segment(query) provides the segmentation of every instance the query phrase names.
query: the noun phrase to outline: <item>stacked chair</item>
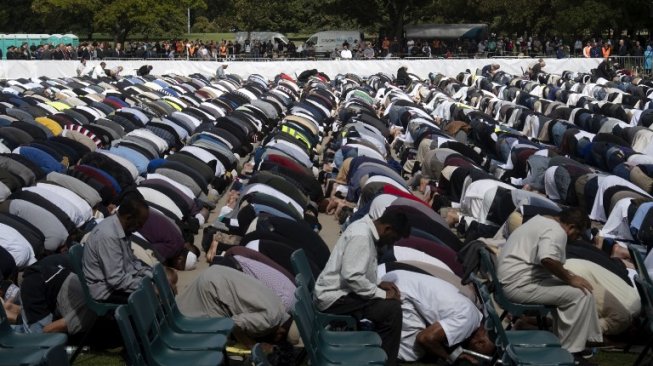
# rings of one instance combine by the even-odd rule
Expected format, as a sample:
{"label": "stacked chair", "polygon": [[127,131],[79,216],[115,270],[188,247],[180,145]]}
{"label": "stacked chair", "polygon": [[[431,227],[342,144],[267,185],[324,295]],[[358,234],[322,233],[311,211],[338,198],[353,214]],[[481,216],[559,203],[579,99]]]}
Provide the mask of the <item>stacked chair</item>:
{"label": "stacked chair", "polygon": [[224,361],[224,352],[228,336],[233,326],[233,320],[226,318],[194,318],[183,316],[178,310],[161,265],[156,265],[153,279],[144,279],[139,290],[130,295],[127,305],[120,305],[116,311],[116,319],[123,337],[128,360],[131,365],[170,365],[181,364],[204,365],[221,365]]}
{"label": "stacked chair", "polygon": [[314,283],[308,261],[302,249],[294,252],[291,258],[293,266],[296,270],[296,279],[297,289],[295,293],[296,302],[293,310],[293,314],[311,364],[316,365],[383,365],[387,359],[385,352],[380,347],[382,341],[376,333],[368,331],[331,331],[326,328],[333,322],[344,322],[350,327],[356,324],[354,318],[330,315],[318,312],[313,303],[312,294]]}

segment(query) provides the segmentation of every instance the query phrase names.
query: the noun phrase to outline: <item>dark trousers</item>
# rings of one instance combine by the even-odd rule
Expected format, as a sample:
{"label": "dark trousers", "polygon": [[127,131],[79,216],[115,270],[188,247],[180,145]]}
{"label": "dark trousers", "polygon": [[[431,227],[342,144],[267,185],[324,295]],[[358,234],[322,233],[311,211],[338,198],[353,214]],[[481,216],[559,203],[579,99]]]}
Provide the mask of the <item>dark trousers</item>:
{"label": "dark trousers", "polygon": [[107,299],[100,301],[104,303],[117,304],[127,304],[129,296],[132,294],[121,290],[118,291],[113,291],[109,296]]}
{"label": "dark trousers", "polygon": [[386,365],[393,366],[397,364],[397,358],[401,339],[402,319],[401,301],[392,299],[366,299],[354,294],[349,294],[337,300],[332,306],[325,310],[325,312],[338,315],[350,315],[354,317],[358,320],[365,319],[369,320],[374,324],[375,330],[380,336],[382,341],[382,347],[388,358]]}

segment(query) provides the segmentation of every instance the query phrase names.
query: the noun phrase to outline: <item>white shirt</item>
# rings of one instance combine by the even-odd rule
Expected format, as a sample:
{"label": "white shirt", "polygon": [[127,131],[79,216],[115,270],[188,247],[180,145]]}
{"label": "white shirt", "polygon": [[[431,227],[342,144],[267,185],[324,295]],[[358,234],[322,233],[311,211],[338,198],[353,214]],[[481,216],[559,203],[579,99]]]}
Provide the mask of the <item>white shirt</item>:
{"label": "white shirt", "polygon": [[604,222],[607,220],[605,207],[603,207],[603,196],[606,190],[611,187],[617,185],[624,186],[631,189],[636,192],[648,197],[651,196],[643,190],[641,188],[626,180],[617,176],[609,175],[611,176],[599,176],[598,181],[598,189],[590,214],[590,219],[597,221]]}
{"label": "white shirt", "polygon": [[448,345],[453,346],[469,338],[480,325],[482,318],[482,314],[469,299],[460,293],[456,287],[447,282],[432,276],[401,270],[386,273],[380,281],[394,282],[400,290],[401,296],[403,318],[400,348],[398,358],[404,361],[416,361],[422,357],[425,352],[416,342],[416,338],[419,332],[438,322],[444,331]]}
{"label": "white shirt", "polygon": [[[41,195],[45,198],[59,206],[59,202],[64,201],[71,206],[64,211],[79,228],[82,225],[92,218],[93,214],[93,210],[87,201],[70,189],[53,184],[43,183],[37,183],[36,187],[31,187],[25,188],[26,190],[35,189],[34,192]],[[64,203],[59,207],[64,209]],[[55,197],[61,197],[58,199]]]}
{"label": "white shirt", "polygon": [[164,208],[174,214],[178,220],[182,220],[183,214],[179,208],[170,197],[161,192],[151,188],[147,187],[137,187],[138,191],[142,194],[146,201],[151,202],[159,206]]}
{"label": "white shirt", "polygon": [[135,136],[140,137],[147,140],[151,142],[156,146],[159,153],[160,154],[167,150],[169,147],[166,141],[161,138],[145,128],[144,128],[134,130],[127,134],[127,136]]}
{"label": "white shirt", "polygon": [[12,227],[4,224],[0,224],[0,245],[11,254],[15,261],[18,268],[21,269],[32,264],[37,261],[32,247],[28,241],[16,230]]}
{"label": "white shirt", "polygon": [[611,212],[604,226],[600,231],[601,237],[610,238],[621,240],[633,241],[632,235],[629,227],[628,212],[631,202],[631,198],[624,198],[617,202]]}
{"label": "white shirt", "polygon": [[443,262],[439,259],[431,256],[425,253],[415,249],[407,247],[395,246],[393,248],[393,252],[395,259],[399,262],[411,261],[415,261],[430,264],[437,267],[441,268],[453,273],[450,267],[449,267]]}
{"label": "white shirt", "polygon": [[351,50],[347,49],[343,49],[340,54],[340,57],[343,59],[352,59],[352,54]]}
{"label": "white shirt", "polygon": [[106,75],[106,73],[100,64],[99,66],[99,64],[95,66],[92,71],[91,76],[94,79],[96,79],[100,77],[105,77]]}

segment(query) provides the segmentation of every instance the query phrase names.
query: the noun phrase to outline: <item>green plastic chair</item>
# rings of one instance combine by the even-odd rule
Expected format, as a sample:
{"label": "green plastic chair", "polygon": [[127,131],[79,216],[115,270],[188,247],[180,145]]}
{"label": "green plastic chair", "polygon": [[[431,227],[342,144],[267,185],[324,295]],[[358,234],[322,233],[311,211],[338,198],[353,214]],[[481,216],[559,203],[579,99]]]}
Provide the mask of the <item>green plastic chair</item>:
{"label": "green plastic chair", "polygon": [[[312,297],[315,284],[315,279],[312,272],[307,258],[303,249],[298,249],[291,254],[291,264],[296,275],[295,280],[297,286],[303,286],[306,288],[312,303]],[[333,323],[344,324],[344,328],[350,330],[357,330],[357,322],[353,317],[344,315],[325,314],[321,312],[312,304],[314,314],[320,323],[325,327],[326,327]]]}
{"label": "green plastic chair", "polygon": [[0,306],[0,346],[8,348],[43,348],[47,349],[59,346],[64,346],[67,341],[67,335],[59,333],[44,334],[23,334],[14,332],[10,324],[3,306]]}
{"label": "green plastic chair", "polygon": [[49,366],[68,366],[69,364],[64,345],[58,345],[49,349],[39,348],[8,348],[0,347],[0,366],[40,366],[44,365]]}
{"label": "green plastic chair", "polygon": [[116,310],[115,315],[119,327],[124,340],[128,358],[128,364],[131,366],[141,366],[148,365],[152,366],[193,365],[212,366],[221,365],[223,362],[223,356],[221,352],[215,351],[181,351],[173,350],[165,346],[156,332],[149,334],[139,334],[141,347],[138,346],[139,342],[136,338],[132,321],[133,319],[135,324],[137,320],[129,315],[133,312],[138,313],[140,309],[135,309],[130,305],[125,306],[123,305]]}
{"label": "green plastic chair", "polygon": [[271,366],[271,365],[262,349],[260,344],[258,343],[253,346],[253,347],[251,351],[251,355],[252,363],[253,366]]}
{"label": "green plastic chair", "polygon": [[489,292],[484,285],[479,286],[474,280],[481,298],[485,307],[490,307],[492,311],[486,311],[488,314],[487,325],[492,334],[497,335],[503,333],[510,344],[517,347],[562,347],[559,338],[549,331],[539,330],[505,330],[491,300]]}
{"label": "green plastic chair", "polygon": [[152,280],[148,278],[144,278],[141,283],[141,288],[138,296],[130,295],[127,303],[137,305],[141,313],[132,313],[136,319],[143,313],[148,312],[148,320],[151,315],[153,321],[150,325],[149,331],[156,329],[164,343],[170,348],[175,350],[190,351],[212,350],[223,351],[227,342],[226,336],[222,334],[209,334],[185,333],[175,332],[169,325],[159,299],[155,292]]}
{"label": "green plastic chair", "polygon": [[[489,316],[488,320],[492,323],[492,327],[496,332],[496,338],[495,342],[500,350],[504,351],[502,359],[503,364],[524,365],[557,366],[571,366],[575,364],[573,356],[567,351],[557,346],[551,345],[547,345],[542,341],[534,339],[528,340],[518,339],[518,342],[537,342],[526,346],[512,343],[507,331],[502,327],[501,322],[492,302],[486,302],[484,305],[486,311]],[[511,331],[513,335],[523,331]],[[521,338],[529,338],[527,336]]]}
{"label": "green plastic chair", "polygon": [[324,324],[322,324],[317,316],[315,316],[312,298],[304,286],[299,286],[295,293],[301,298],[297,300],[309,316],[308,320],[312,322],[311,326],[318,334],[320,342],[335,347],[381,347],[381,338],[376,332],[370,331],[333,331],[325,329]]}
{"label": "green plastic chair", "polygon": [[305,285],[309,293],[313,293],[315,285],[315,279],[306,255],[303,249],[298,249],[293,252],[291,256],[291,264],[296,276],[297,275],[301,274],[305,281]]}
{"label": "green plastic chair", "polygon": [[653,283],[650,277],[642,256],[640,252],[637,248],[632,245],[629,245],[628,248],[631,258],[635,265],[638,277],[643,281],[648,283],[653,285]]}
{"label": "green plastic chair", "polygon": [[385,352],[381,348],[375,347],[335,347],[325,343],[319,339],[317,330],[313,327],[314,323],[311,319],[312,315],[305,309],[308,307],[302,305],[302,299],[298,292],[307,290],[300,285],[296,293],[296,301],[293,311],[294,319],[296,323],[301,337],[310,360],[311,365],[319,366],[336,365],[348,365],[352,366],[363,365],[383,365],[387,359]]}
{"label": "green plastic chair", "polygon": [[512,321],[506,329],[511,329],[514,321],[524,315],[536,315],[539,329],[546,329],[546,323],[545,318],[555,306],[531,304],[525,304],[515,303],[507,299],[497,275],[496,270],[489,253],[487,250],[480,250],[481,262],[481,267],[486,276],[490,281],[490,287],[492,291],[494,299],[500,307],[504,310],[500,317],[502,321],[508,314],[512,314]]}
{"label": "green plastic chair", "polygon": [[139,344],[136,338],[129,314],[127,305],[120,305],[115,311],[115,317],[123,340],[124,350],[127,357],[126,362],[128,366],[146,366],[146,362],[142,353],[139,347]]}
{"label": "green plastic chair", "polygon": [[153,267],[153,280],[158,292],[163,310],[165,312],[168,323],[173,330],[180,333],[204,333],[215,334],[217,333],[226,335],[230,334],[234,326],[234,321],[230,318],[212,318],[190,317],[184,315],[179,310],[173,293],[162,265],[158,264]]}
{"label": "green plastic chair", "polygon": [[[640,293],[642,304],[642,314],[645,318],[645,323],[646,331],[649,335],[649,339],[647,343],[640,353],[634,364],[634,366],[640,365],[648,353],[653,347],[653,284],[645,279],[637,275],[635,281]],[[645,271],[647,269],[643,267]]]}

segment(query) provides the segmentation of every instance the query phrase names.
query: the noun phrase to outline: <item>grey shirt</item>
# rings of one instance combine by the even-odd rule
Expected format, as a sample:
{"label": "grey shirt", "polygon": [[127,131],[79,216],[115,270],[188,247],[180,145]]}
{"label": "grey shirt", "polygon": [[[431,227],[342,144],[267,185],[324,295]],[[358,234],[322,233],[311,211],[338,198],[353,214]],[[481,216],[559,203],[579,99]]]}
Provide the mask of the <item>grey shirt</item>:
{"label": "grey shirt", "polygon": [[177,303],[181,312],[189,316],[202,317],[231,317],[236,325],[247,334],[254,337],[264,336],[272,331],[276,327],[287,321],[290,317],[285,311],[281,299],[270,289],[258,280],[234,269],[223,266],[214,265],[203,271],[182,293],[177,296]]}
{"label": "grey shirt", "polygon": [[375,242],[380,238],[373,221],[368,214],[363,217],[348,226],[337,242],[325,267],[317,279],[315,287],[315,296],[318,308],[324,310],[330,307],[340,298],[350,293],[356,294],[363,298],[386,298],[386,292],[377,286],[377,254]]}
{"label": "grey shirt", "polygon": [[512,233],[501,250],[498,260],[497,271],[498,279],[504,287],[516,288],[543,280],[552,278],[552,274],[542,266],[541,261],[546,258],[556,260],[564,264],[566,257],[565,253],[566,247],[567,235],[558,222],[550,218],[538,215],[521,226]]}
{"label": "grey shirt", "polygon": [[152,275],[151,269],[142,262],[136,258],[131,248],[131,244],[124,232],[117,215],[113,215],[99,223],[91,232],[85,244],[83,259],[83,269],[92,297],[97,300],[106,300],[113,291],[135,292],[138,288],[143,277]]}

